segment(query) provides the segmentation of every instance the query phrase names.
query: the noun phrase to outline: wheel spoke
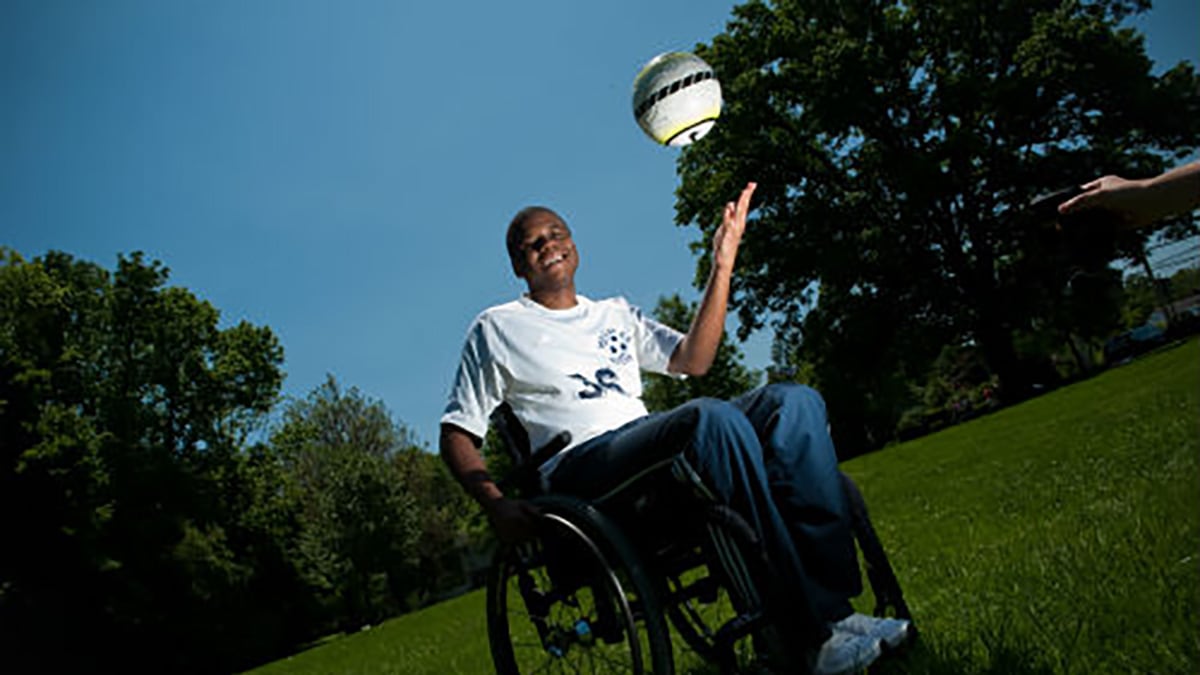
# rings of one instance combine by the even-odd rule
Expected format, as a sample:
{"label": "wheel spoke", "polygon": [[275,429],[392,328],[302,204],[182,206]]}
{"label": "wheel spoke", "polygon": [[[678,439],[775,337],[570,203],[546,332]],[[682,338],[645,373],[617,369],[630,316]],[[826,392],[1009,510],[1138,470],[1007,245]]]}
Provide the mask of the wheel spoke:
{"label": "wheel spoke", "polygon": [[[651,581],[637,570],[644,569],[621,535],[586,512],[567,509],[561,515],[547,515],[541,537],[519,553],[505,552],[505,562],[490,580],[489,623],[497,671],[505,675],[557,674],[568,675],[657,672],[670,669],[670,646]],[[641,635],[637,621],[648,610],[658,616],[657,623],[647,636]],[[597,532],[610,541],[603,548],[596,543]]]}

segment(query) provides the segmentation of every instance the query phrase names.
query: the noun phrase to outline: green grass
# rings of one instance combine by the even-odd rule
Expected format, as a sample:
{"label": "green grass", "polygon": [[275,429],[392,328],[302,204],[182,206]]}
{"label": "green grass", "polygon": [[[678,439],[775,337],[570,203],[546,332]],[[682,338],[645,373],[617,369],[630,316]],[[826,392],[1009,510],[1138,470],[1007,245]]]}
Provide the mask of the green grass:
{"label": "green grass", "polygon": [[[859,482],[921,630],[921,640],[905,657],[885,664],[885,673],[1200,673],[1200,343],[1192,340],[1088,380],[963,425],[845,463],[843,468]],[[254,673],[490,673],[482,592],[476,592],[258,669]],[[709,671],[683,653],[678,670],[695,675]],[[870,609],[869,593],[857,603]]]}

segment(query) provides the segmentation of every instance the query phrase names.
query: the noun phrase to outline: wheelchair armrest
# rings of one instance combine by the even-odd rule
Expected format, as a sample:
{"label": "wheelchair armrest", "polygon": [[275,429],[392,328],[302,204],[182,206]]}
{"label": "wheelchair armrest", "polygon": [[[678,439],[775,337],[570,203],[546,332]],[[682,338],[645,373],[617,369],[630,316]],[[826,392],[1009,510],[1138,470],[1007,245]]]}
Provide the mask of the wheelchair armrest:
{"label": "wheelchair armrest", "polygon": [[503,491],[510,487],[515,487],[522,492],[533,493],[538,491],[539,481],[539,469],[548,460],[570,444],[572,435],[566,430],[556,435],[548,443],[531,454],[527,460],[514,467],[504,479],[500,481],[499,487]]}
{"label": "wheelchair armrest", "polygon": [[533,453],[527,463],[533,467],[538,468],[552,457],[570,444],[572,438],[570,432],[566,431],[562,431],[554,437],[544,446]]}

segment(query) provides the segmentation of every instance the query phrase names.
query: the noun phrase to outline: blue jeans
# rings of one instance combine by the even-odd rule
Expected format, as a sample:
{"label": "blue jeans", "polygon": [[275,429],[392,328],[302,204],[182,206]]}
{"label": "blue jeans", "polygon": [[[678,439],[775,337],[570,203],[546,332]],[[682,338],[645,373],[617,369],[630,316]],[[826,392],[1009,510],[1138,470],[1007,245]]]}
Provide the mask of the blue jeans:
{"label": "blue jeans", "polygon": [[817,646],[829,636],[828,624],[851,614],[850,598],[860,594],[862,587],[846,499],[841,486],[835,450],[828,432],[824,401],[815,390],[801,385],[777,384],[759,388],[731,402],[699,398],[668,412],[651,414],[588,441],[568,451],[548,478],[551,489],[591,499],[605,494],[632,476],[682,458],[713,496],[739,513],[750,523],[763,543],[774,573],[766,581],[765,596],[775,602],[767,608],[781,625],[801,632],[795,638]]}

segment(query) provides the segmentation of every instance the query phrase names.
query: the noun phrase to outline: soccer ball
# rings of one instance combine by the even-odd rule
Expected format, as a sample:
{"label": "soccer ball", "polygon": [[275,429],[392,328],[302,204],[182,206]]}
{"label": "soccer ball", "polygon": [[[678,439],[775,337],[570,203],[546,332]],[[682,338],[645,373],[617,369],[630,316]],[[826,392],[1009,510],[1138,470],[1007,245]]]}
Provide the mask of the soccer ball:
{"label": "soccer ball", "polygon": [[645,133],[658,143],[677,147],[691,144],[706,135],[716,122],[722,107],[721,88],[712,68],[704,61],[693,54],[682,52],[667,52],[654,57],[639,72],[634,80],[632,100],[635,118]]}

